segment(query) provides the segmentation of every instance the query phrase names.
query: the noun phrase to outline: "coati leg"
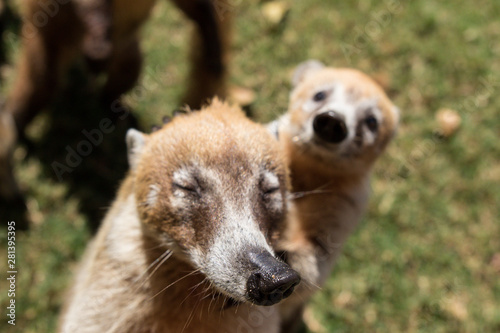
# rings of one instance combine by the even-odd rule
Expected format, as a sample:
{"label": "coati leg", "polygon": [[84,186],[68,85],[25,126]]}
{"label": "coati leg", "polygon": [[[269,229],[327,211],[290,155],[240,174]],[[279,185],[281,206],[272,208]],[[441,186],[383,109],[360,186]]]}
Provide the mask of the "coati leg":
{"label": "coati leg", "polygon": [[20,189],[16,181],[13,173],[12,160],[13,148],[16,138],[16,131],[14,122],[10,113],[4,112],[0,109],[0,219],[4,225],[7,221],[15,220],[17,230],[24,230],[28,229],[29,225],[27,214],[27,207]]}
{"label": "coati leg", "polygon": [[139,40],[135,36],[125,41],[115,45],[109,64],[107,73],[108,75],[106,83],[103,89],[102,102],[104,106],[112,111],[111,116],[114,120],[120,119],[124,121],[127,116],[128,127],[137,127],[137,122],[135,118],[126,107],[121,104],[120,100],[120,96],[134,87],[140,75],[142,66],[142,55],[140,49]]}
{"label": "coati leg", "polygon": [[141,72],[142,62],[142,55],[140,49],[138,38],[134,37],[122,43],[115,45],[109,64],[107,71],[108,77],[105,85],[103,89],[103,100],[110,103],[119,98],[124,93],[132,89],[135,85]]}
{"label": "coati leg", "polygon": [[188,17],[196,23],[196,31],[192,45],[191,55],[192,59],[192,64],[190,76],[190,80],[184,102],[193,108],[198,108],[210,98],[217,95],[223,99],[226,95],[226,86],[225,82],[227,74],[227,62],[231,22],[231,12],[232,8],[221,0],[172,0]]}
{"label": "coati leg", "polygon": [[[6,27],[6,16],[5,12],[6,12],[4,0],[0,0],[0,65],[4,63],[6,59],[4,45],[3,38],[3,34]],[[0,79],[1,81],[1,76]]]}
{"label": "coati leg", "polygon": [[[35,29],[31,35],[24,38],[20,63],[18,67],[18,76],[13,88],[7,99],[5,110],[13,115],[20,136],[25,128],[41,109],[45,107],[51,102],[63,76],[66,72],[69,65],[79,53],[81,39],[83,35],[83,26],[79,20],[72,2],[59,5],[56,15],[47,18],[46,24],[38,28],[29,21],[36,16],[28,14],[25,25],[26,29]],[[28,13],[43,13],[42,8],[50,8],[51,1],[33,1]]]}
{"label": "coati leg", "polygon": [[[0,204],[9,206],[1,212],[12,214],[8,218],[17,220],[19,228],[27,228],[27,224],[19,222],[26,213],[26,204],[13,175],[11,159],[16,137],[22,139],[24,135],[24,129],[37,114],[43,108],[51,101],[60,81],[61,76],[65,73],[67,67],[78,53],[80,40],[83,33],[83,29],[79,22],[71,2],[55,7],[54,2],[41,0],[28,2],[28,10],[23,31],[31,31],[30,36],[24,36],[22,53],[18,69],[18,76],[4,106],[0,106],[0,114],[3,136],[8,135],[12,140],[2,140],[0,150],[0,182],[2,186],[0,193]],[[52,17],[46,16],[46,22],[32,22],[36,16],[34,14],[44,13],[42,7],[47,11],[51,11],[57,14]],[[37,23],[40,27],[36,28]]]}

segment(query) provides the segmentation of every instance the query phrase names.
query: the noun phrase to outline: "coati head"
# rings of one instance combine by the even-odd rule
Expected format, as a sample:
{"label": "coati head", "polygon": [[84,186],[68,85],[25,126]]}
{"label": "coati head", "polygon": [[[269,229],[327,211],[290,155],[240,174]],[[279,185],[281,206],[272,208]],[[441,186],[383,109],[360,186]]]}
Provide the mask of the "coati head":
{"label": "coati head", "polygon": [[314,155],[325,162],[330,168],[344,172],[365,172],[380,154],[393,136],[398,124],[399,112],[379,86],[368,76],[354,69],[341,69],[325,67],[321,62],[310,60],[299,65],[293,76],[293,89],[291,96],[288,114],[284,118],[285,124],[281,127],[299,149]]}
{"label": "coati head", "polygon": [[186,261],[205,275],[217,291],[237,301],[247,301],[261,305],[271,305],[290,295],[300,279],[297,273],[275,257],[271,244],[277,239],[285,216],[288,179],[283,157],[276,142],[263,127],[248,120],[239,109],[214,100],[211,105],[200,111],[178,116],[162,128],[148,136],[135,130],[128,130],[127,139],[138,213],[144,230],[155,237],[160,244],[171,249],[176,256]]}

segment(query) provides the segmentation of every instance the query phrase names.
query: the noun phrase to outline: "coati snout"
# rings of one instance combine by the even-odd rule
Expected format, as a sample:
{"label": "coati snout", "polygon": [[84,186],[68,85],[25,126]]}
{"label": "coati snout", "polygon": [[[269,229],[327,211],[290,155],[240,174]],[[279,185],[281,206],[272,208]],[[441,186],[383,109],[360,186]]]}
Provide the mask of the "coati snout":
{"label": "coati snout", "polygon": [[250,261],[255,268],[251,274],[247,281],[247,292],[248,296],[252,302],[258,305],[272,305],[277,303],[291,295],[295,287],[300,281],[300,276],[286,264],[277,260],[273,255],[266,251],[261,251],[255,249],[249,252]]}
{"label": "coati snout", "polygon": [[315,135],[321,139],[329,143],[339,143],[343,141],[348,135],[348,131],[344,120],[342,116],[337,113],[333,111],[326,111],[315,116],[313,122],[313,127]]}

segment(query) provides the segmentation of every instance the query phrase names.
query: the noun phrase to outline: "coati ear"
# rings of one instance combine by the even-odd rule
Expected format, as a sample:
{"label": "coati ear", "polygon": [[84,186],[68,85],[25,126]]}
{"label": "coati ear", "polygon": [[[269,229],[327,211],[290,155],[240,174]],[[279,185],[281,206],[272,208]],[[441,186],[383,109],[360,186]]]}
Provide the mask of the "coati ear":
{"label": "coati ear", "polygon": [[399,126],[400,114],[400,110],[397,106],[393,105],[392,106],[390,110],[392,118],[393,123],[392,126],[392,132],[390,136],[390,137],[394,137],[397,134]]}
{"label": "coati ear", "polygon": [[134,170],[136,166],[145,144],[147,139],[147,136],[139,131],[134,129],[129,129],[126,134],[127,153],[128,157],[128,161],[131,169]]}
{"label": "coati ear", "polygon": [[319,61],[317,60],[309,60],[304,62],[303,62],[297,66],[293,75],[292,79],[292,83],[293,87],[297,86],[306,76],[313,72],[321,69],[325,67],[325,65]]}

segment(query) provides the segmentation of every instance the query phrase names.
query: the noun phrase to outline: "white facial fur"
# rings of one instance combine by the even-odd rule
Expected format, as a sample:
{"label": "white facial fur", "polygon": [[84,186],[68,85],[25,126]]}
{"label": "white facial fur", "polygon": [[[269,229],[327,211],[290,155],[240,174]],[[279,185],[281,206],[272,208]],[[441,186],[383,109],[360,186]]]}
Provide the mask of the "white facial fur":
{"label": "white facial fur", "polygon": [[[214,230],[211,234],[209,250],[197,246],[188,249],[189,260],[202,271],[219,291],[239,301],[246,301],[246,283],[251,272],[250,267],[245,260],[246,251],[250,249],[258,249],[265,250],[274,255],[273,250],[269,245],[254,212],[255,194],[260,195],[256,188],[270,189],[277,188],[278,190],[270,194],[269,210],[282,210],[283,204],[281,185],[277,176],[269,171],[255,171],[254,176],[247,178],[247,184],[240,184],[235,186],[234,181],[227,175],[216,169],[197,165],[179,169],[173,173],[172,180],[173,185],[170,201],[173,209],[180,212],[192,209],[193,205],[197,205],[196,200],[203,200],[210,198],[217,209],[217,216],[206,217],[205,222],[214,224]],[[196,199],[194,192],[199,192],[202,198]],[[197,178],[203,182],[204,189],[199,186]]]}
{"label": "white facial fur", "polygon": [[242,301],[246,300],[245,296],[246,292],[246,285],[249,275],[245,268],[237,258],[241,258],[245,255],[241,253],[246,249],[257,248],[266,249],[269,253],[274,254],[273,250],[271,249],[248,208],[238,207],[233,204],[229,203],[225,208],[226,221],[219,227],[218,235],[214,240],[209,252],[201,256],[197,255],[194,259],[200,267],[204,267],[204,272],[210,280],[214,282],[216,286],[223,286],[222,292],[227,293],[233,297],[240,296],[237,300]]}
{"label": "white facial fur", "polygon": [[[347,156],[356,152],[362,147],[372,145],[375,141],[376,132],[372,132],[365,126],[362,123],[368,115],[374,116],[380,124],[383,120],[383,115],[377,106],[377,100],[373,99],[356,99],[356,96],[351,95],[340,82],[333,82],[318,86],[311,94],[311,98],[304,102],[301,107],[304,112],[310,115],[307,121],[304,125],[302,133],[297,133],[302,141],[311,142],[314,138],[313,125],[314,116],[324,112],[333,111],[344,118],[348,132],[346,139],[335,145],[337,154],[341,156]],[[325,92],[326,98],[321,101],[313,101],[313,95],[319,92]],[[361,147],[357,147],[353,142],[358,132],[361,131],[362,139]]]}

